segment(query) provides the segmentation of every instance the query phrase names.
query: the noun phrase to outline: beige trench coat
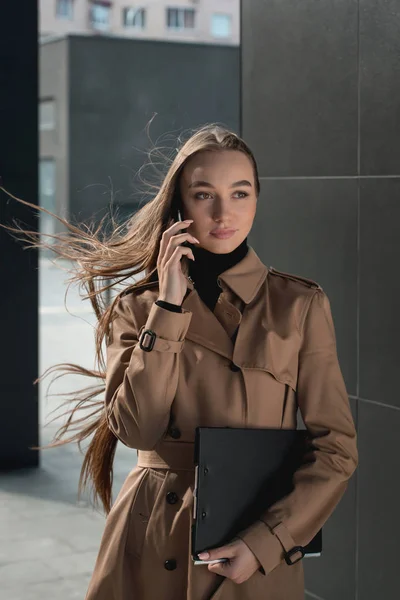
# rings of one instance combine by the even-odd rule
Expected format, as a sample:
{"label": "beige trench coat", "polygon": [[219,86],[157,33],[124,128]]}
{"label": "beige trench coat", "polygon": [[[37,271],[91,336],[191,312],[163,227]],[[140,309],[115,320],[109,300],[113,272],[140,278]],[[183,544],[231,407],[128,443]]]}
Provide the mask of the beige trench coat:
{"label": "beige trench coat", "polygon": [[[213,313],[202,301],[189,280],[182,313],[175,313],[157,306],[158,284],[124,295],[118,304],[107,354],[106,404],[109,426],[122,443],[138,450],[138,464],[128,476],[108,516],[86,600],[304,600],[303,560],[289,566],[284,560],[283,550],[308,543],[330,516],[341,498],[358,462],[356,432],[336,352],[335,334],[328,298],[319,285],[312,281],[266,268],[251,246],[246,257],[219,277],[221,293]],[[315,461],[304,465],[296,471],[294,491],[268,509],[260,520],[239,535],[259,560],[265,572],[258,571],[241,585],[209,572],[206,566],[192,566],[190,547],[193,501],[193,443],[196,426],[296,428],[297,408],[313,439]],[[145,328],[158,334],[154,347],[149,353],[141,349],[138,340]]]}

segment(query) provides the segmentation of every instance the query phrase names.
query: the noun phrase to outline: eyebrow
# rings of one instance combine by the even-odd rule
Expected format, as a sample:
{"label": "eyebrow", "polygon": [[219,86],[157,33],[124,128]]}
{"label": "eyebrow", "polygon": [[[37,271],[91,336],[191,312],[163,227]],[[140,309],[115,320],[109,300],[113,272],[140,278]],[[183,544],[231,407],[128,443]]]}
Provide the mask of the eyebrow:
{"label": "eyebrow", "polygon": [[[190,184],[188,188],[201,187],[206,187],[211,188],[215,187],[210,183],[205,181],[198,180],[200,181],[195,181]],[[230,186],[231,188],[238,187],[239,187],[243,186],[252,187],[252,185],[250,181],[246,180],[242,180],[240,181],[235,182]]]}

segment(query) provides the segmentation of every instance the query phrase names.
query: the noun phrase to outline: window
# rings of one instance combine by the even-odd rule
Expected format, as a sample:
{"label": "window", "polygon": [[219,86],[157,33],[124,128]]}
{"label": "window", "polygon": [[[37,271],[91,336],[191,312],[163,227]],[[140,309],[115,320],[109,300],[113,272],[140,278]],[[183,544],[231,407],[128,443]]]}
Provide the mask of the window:
{"label": "window", "polygon": [[131,27],[139,29],[144,29],[146,25],[146,10],[143,8],[123,8],[123,23],[124,27]]}
{"label": "window", "polygon": [[55,125],[55,105],[54,100],[44,100],[39,103],[39,130],[43,131],[44,130],[50,130],[54,129]]}
{"label": "window", "polygon": [[177,9],[167,8],[167,25],[168,29],[182,30],[185,29],[193,29],[195,26],[195,9]]}
{"label": "window", "polygon": [[211,30],[213,37],[230,37],[232,33],[232,19],[230,15],[218,14],[214,14],[212,17]]}
{"label": "window", "polygon": [[108,2],[94,1],[91,7],[91,23],[93,28],[101,31],[105,31],[109,29],[110,6]]}
{"label": "window", "polygon": [[57,0],[56,5],[56,16],[59,18],[72,20],[73,16],[73,0]]}

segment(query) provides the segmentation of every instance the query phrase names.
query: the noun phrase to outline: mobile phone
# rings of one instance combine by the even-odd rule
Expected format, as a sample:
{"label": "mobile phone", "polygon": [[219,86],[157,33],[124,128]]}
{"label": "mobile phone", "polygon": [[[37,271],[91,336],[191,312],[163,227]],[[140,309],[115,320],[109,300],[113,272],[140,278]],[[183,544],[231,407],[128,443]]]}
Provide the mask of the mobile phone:
{"label": "mobile phone", "polygon": [[[177,220],[178,222],[182,222],[182,217],[180,209],[177,209]],[[190,242],[186,240],[180,245],[186,247],[191,247],[193,246]],[[188,226],[189,228],[189,225]]]}

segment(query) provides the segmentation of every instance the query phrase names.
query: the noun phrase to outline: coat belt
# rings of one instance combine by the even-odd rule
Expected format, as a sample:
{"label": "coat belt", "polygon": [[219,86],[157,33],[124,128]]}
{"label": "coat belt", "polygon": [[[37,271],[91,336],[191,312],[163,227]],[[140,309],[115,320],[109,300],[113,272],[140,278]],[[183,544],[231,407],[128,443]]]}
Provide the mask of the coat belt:
{"label": "coat belt", "polygon": [[164,442],[151,451],[138,450],[138,459],[137,466],[140,467],[173,470],[182,470],[191,471],[195,469],[194,458],[194,442]]}

